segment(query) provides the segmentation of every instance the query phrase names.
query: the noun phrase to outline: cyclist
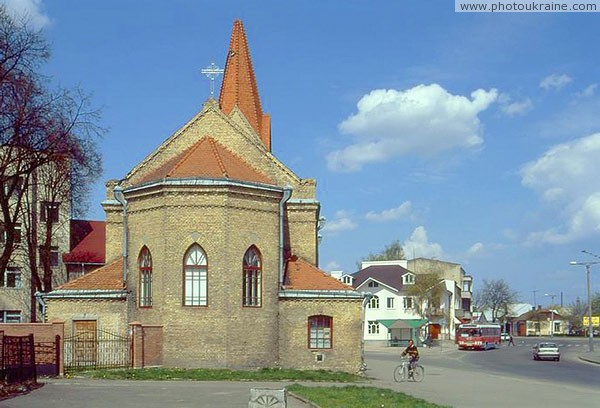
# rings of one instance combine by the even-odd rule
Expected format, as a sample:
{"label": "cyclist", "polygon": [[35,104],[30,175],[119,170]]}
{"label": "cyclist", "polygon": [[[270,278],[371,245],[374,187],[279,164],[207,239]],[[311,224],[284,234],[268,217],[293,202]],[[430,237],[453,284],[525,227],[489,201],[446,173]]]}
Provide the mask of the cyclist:
{"label": "cyclist", "polygon": [[411,372],[412,371],[416,365],[416,363],[419,359],[419,352],[412,339],[410,339],[406,348],[401,354],[401,356],[409,355],[410,359],[409,368]]}

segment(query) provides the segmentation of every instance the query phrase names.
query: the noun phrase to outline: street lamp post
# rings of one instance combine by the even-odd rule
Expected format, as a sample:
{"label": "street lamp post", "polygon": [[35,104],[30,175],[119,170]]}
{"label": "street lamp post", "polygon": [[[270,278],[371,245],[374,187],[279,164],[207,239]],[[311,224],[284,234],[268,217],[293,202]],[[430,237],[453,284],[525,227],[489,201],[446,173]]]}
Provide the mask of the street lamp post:
{"label": "street lamp post", "polygon": [[551,297],[551,315],[550,332],[550,336],[553,337],[554,331],[554,308],[553,310],[554,302],[554,298],[557,296],[554,294],[550,294],[546,293],[545,296]]}
{"label": "street lamp post", "polygon": [[589,348],[589,352],[594,352],[593,337],[592,312],[591,296],[590,289],[591,288],[590,279],[591,265],[600,263],[600,261],[585,262],[581,262],[571,261],[570,264],[573,265],[584,265],[586,268],[587,292],[588,312],[588,326]]}

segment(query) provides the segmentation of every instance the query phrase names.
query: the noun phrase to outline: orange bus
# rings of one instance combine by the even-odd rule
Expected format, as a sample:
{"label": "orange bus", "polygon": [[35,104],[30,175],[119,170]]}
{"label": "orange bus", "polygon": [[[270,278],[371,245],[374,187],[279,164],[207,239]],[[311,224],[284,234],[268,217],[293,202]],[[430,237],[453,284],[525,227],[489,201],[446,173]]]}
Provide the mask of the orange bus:
{"label": "orange bus", "polygon": [[498,324],[494,324],[490,323],[486,324],[469,323],[467,324],[461,324],[458,329],[456,336],[459,350],[469,349],[486,350],[490,348],[496,348],[500,346],[501,342],[500,336],[501,332],[501,326]]}

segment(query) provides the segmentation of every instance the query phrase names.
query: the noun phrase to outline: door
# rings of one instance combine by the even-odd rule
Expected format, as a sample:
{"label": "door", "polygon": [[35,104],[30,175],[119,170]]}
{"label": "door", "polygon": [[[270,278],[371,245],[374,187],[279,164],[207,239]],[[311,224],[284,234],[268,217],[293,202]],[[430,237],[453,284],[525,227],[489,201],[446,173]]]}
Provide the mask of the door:
{"label": "door", "polygon": [[95,365],[97,357],[97,322],[94,320],[87,320],[83,321],[73,321],[74,333],[74,342],[73,346],[74,358],[78,365]]}

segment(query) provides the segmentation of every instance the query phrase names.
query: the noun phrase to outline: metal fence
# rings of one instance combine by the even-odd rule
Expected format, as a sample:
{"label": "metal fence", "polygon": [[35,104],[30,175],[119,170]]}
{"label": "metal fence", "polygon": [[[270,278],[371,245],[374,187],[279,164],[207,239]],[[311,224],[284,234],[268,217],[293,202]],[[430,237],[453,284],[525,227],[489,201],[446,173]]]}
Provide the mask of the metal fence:
{"label": "metal fence", "polygon": [[131,366],[130,353],[130,342],[128,337],[102,330],[81,332],[75,335],[64,339],[64,367],[65,371],[69,371],[102,368],[127,368]]}
{"label": "metal fence", "polygon": [[1,343],[2,345],[0,367],[0,380],[10,384],[15,383],[20,383],[28,381],[37,382],[35,355],[34,339],[33,334],[25,336],[6,336],[0,333],[2,339]]}

